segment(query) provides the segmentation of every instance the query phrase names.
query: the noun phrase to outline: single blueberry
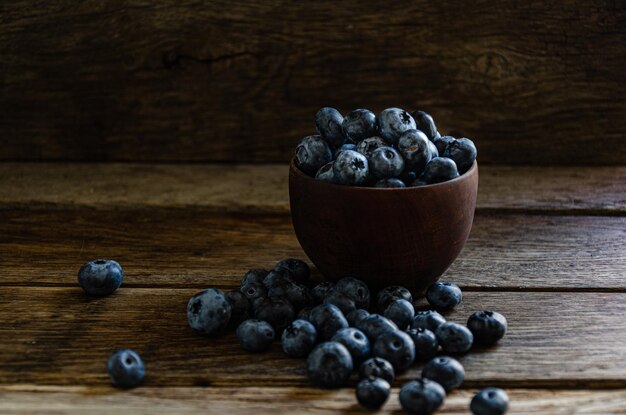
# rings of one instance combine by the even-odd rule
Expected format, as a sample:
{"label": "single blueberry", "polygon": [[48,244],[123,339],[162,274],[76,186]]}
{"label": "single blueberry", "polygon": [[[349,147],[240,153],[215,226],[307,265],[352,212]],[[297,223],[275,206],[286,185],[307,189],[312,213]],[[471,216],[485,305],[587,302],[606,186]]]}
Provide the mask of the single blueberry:
{"label": "single blueberry", "polygon": [[231,317],[229,322],[229,326],[234,327],[238,326],[242,322],[250,317],[250,304],[248,298],[242,293],[238,290],[232,290],[226,293],[226,297],[231,305]]}
{"label": "single blueberry", "polygon": [[379,188],[402,188],[406,187],[405,183],[401,180],[397,178],[390,178],[388,179],[381,179],[377,181],[374,183],[374,187]]}
{"label": "single blueberry", "polygon": [[350,313],[346,315],[346,318],[348,322],[351,327],[356,327],[356,326],[361,320],[370,315],[370,314],[367,310],[363,309],[357,309],[350,312]]}
{"label": "single blueberry", "polygon": [[253,302],[253,313],[255,318],[257,319],[266,321],[271,324],[274,329],[277,333],[281,333],[283,329],[293,321],[295,317],[295,312],[290,302],[284,298],[278,297],[268,297],[264,298],[259,298]]}
{"label": "single blueberry", "polygon": [[325,342],[318,345],[309,355],[307,359],[307,371],[310,381],[315,385],[324,388],[335,388],[345,386],[350,376],[353,369],[353,362],[350,353],[341,343],[335,342]]}
{"label": "single blueberry", "polygon": [[343,151],[348,150],[357,151],[357,147],[356,144],[352,143],[348,143],[344,144],[335,150],[333,159],[336,159],[339,153]]}
{"label": "single blueberry", "polygon": [[509,398],[505,391],[499,388],[487,387],[477,392],[472,399],[470,405],[470,409],[474,415],[502,415],[507,412],[509,405]]}
{"label": "single blueberry", "polygon": [[474,312],[468,319],[467,326],[474,336],[474,343],[482,345],[490,345],[494,344],[504,336],[507,330],[508,326],[506,318],[501,314],[497,312],[488,310]]}
{"label": "single blueberry", "polygon": [[455,178],[459,176],[458,170],[454,161],[445,157],[437,157],[428,162],[421,177],[421,179],[429,184],[441,183]]}
{"label": "single blueberry", "polygon": [[232,312],[232,307],[226,296],[221,290],[210,288],[196,294],[188,300],[187,311],[187,316],[190,327],[195,330],[206,335],[211,335],[220,331],[226,327],[230,320]]}
{"label": "single blueberry", "polygon": [[406,186],[410,186],[417,178],[418,176],[416,172],[410,170],[405,168],[405,171],[401,174],[399,178],[404,182]]}
{"label": "single blueberry", "polygon": [[313,299],[316,304],[320,304],[323,303],[324,299],[334,288],[335,284],[330,281],[324,281],[315,286],[312,290]]}
{"label": "single blueberry", "polygon": [[315,175],[315,179],[329,183],[333,183],[333,184],[337,183],[335,178],[333,169],[334,161],[332,161],[320,167],[320,168]]}
{"label": "single blueberry", "polygon": [[286,327],[282,334],[281,341],[283,350],[289,357],[303,357],[308,355],[315,345],[317,340],[317,331],[313,325],[308,321],[299,319],[294,321]]}
{"label": "single blueberry", "polygon": [[249,283],[262,283],[264,279],[270,271],[263,269],[251,269],[245,273],[241,281],[240,287],[243,287]]}
{"label": "single blueberry", "polygon": [[356,327],[360,330],[365,334],[366,334],[370,341],[373,342],[382,334],[389,331],[395,331],[399,329],[393,322],[379,314],[371,314],[357,322]]}
{"label": "single blueberry", "polygon": [[362,185],[368,180],[369,174],[369,167],[368,162],[365,156],[355,151],[347,150],[339,154],[333,165],[333,173],[337,182],[337,183],[345,185]]}
{"label": "single blueberry", "polygon": [[331,341],[335,341],[344,345],[351,354],[354,364],[358,364],[370,356],[371,352],[371,345],[366,335],[356,328],[348,327],[350,328],[339,329],[331,339]]}
{"label": "single blueberry", "polygon": [[415,359],[415,346],[410,336],[404,332],[399,330],[388,331],[379,335],[374,344],[372,350],[373,355],[387,360],[393,365],[395,372],[402,372],[409,368]]}
{"label": "single blueberry", "polygon": [[271,271],[268,274],[264,279],[263,283],[268,290],[274,286],[283,285],[289,283],[293,283],[294,281],[289,271],[283,268],[276,268]]}
{"label": "single blueberry", "polygon": [[370,377],[376,377],[384,379],[390,383],[394,380],[395,376],[395,372],[393,367],[391,363],[383,358],[377,357],[373,357],[368,359],[360,365],[359,370],[359,379],[364,379]]}
{"label": "single blueberry", "polygon": [[425,365],[422,371],[422,378],[430,379],[438,383],[448,392],[459,387],[463,382],[465,375],[464,369],[460,362],[453,358],[446,356],[440,356],[432,359]]}
{"label": "single blueberry", "polygon": [[412,323],[411,328],[417,329],[422,328],[435,332],[438,326],[446,322],[446,320],[441,314],[434,310],[428,310],[424,311],[420,311],[416,312],[415,316]]}
{"label": "single blueberry", "polygon": [[433,158],[428,139],[425,134],[417,130],[408,130],[399,138],[398,145],[398,150],[405,160],[405,164],[407,169],[414,172],[419,175],[423,172],[426,165]]}
{"label": "single blueberry", "polygon": [[324,300],[323,304],[332,304],[338,307],[344,315],[344,316],[356,309],[355,303],[351,298],[339,291],[335,288],[328,293]]}
{"label": "single blueberry", "polygon": [[261,283],[249,282],[241,286],[240,290],[248,299],[251,303],[258,299],[263,298],[267,296],[267,290],[265,286]]}
{"label": "single blueberry", "polygon": [[431,158],[439,157],[440,155],[437,147],[434,143],[434,142],[429,140],[428,143],[429,148],[431,153]]}
{"label": "single blueberry", "polygon": [[342,128],[342,124],[344,119],[340,112],[334,108],[328,107],[323,107],[316,113],[315,120],[316,128],[318,132],[331,148],[336,148],[342,145],[346,141]]}
{"label": "single blueberry", "polygon": [[306,174],[313,177],[319,169],[321,167],[332,160],[332,153],[327,143],[318,135],[306,136],[299,144],[296,149],[295,156],[295,160],[296,166]]}
{"label": "single blueberry", "polygon": [[134,351],[130,349],[120,349],[112,353],[109,358],[107,364],[108,371],[111,382],[114,386],[125,388],[131,388],[139,385],[143,380],[145,376],[145,366],[140,356]]}
{"label": "single blueberry", "polygon": [[477,157],[477,150],[474,144],[470,139],[464,138],[459,138],[447,145],[445,150],[442,155],[451,159],[456,163],[459,173],[462,174],[466,172],[470,169]]}
{"label": "single blueberry", "polygon": [[429,140],[433,140],[438,134],[436,126],[432,117],[427,113],[423,111],[417,110],[410,113],[414,119],[416,124],[416,128],[421,131],[427,136]]}
{"label": "single blueberry", "polygon": [[429,287],[426,293],[426,300],[437,310],[451,310],[462,302],[462,292],[458,285],[448,282],[436,282]]}
{"label": "single blueberry", "polygon": [[380,147],[373,151],[371,156],[368,161],[371,174],[374,178],[381,179],[387,179],[395,177],[402,173],[404,169],[404,159],[393,147]]}
{"label": "single blueberry", "polygon": [[113,260],[93,260],[83,265],[78,272],[78,282],[82,289],[89,295],[98,296],[111,294],[122,285],[124,275],[123,270],[119,263]]}
{"label": "single blueberry", "polygon": [[345,137],[350,140],[357,142],[369,137],[375,136],[377,134],[378,124],[375,114],[366,109],[356,109],[346,115],[342,124],[342,129]]}
{"label": "single blueberry", "polygon": [[279,285],[275,285],[268,289],[268,297],[280,297],[290,302],[296,312],[312,304],[312,297],[309,288],[304,285],[293,282],[289,282]]}
{"label": "single blueberry", "polygon": [[369,159],[374,151],[379,148],[384,147],[389,147],[389,144],[380,137],[375,136],[373,137],[369,137],[357,143],[354,151],[356,151],[364,156]]}
{"label": "single blueberry", "polygon": [[416,129],[416,123],[412,116],[405,110],[398,108],[387,108],[381,112],[378,119],[379,121],[379,130],[383,139],[392,144],[397,144],[400,136],[408,130]]}
{"label": "single blueberry", "polygon": [[403,299],[395,299],[388,305],[383,314],[384,316],[392,321],[397,325],[400,330],[405,330],[412,322],[415,313],[413,305],[409,302]]}
{"label": "single blueberry", "polygon": [[336,282],[334,290],[342,293],[354,301],[356,307],[365,309],[369,308],[370,302],[370,292],[366,283],[355,278],[349,277],[344,277]]}
{"label": "single blueberry", "polygon": [[332,304],[323,304],[317,306],[312,309],[309,316],[310,322],[314,325],[318,332],[319,340],[329,340],[338,330],[349,327],[348,323],[340,309],[336,306]]}
{"label": "single blueberry", "polygon": [[403,385],[399,393],[399,401],[404,411],[414,414],[423,415],[429,415],[435,412],[443,403],[446,397],[446,393],[442,386],[435,382],[428,379],[419,379],[407,383]]}
{"label": "single blueberry", "polygon": [[287,271],[295,282],[302,284],[306,284],[309,282],[310,274],[310,268],[308,264],[304,261],[299,259],[292,258],[288,258],[280,261],[275,265],[274,269],[283,269]]}
{"label": "single blueberry", "polygon": [[435,332],[437,339],[443,350],[449,353],[462,353],[466,352],[471,348],[473,341],[473,336],[470,330],[466,326],[451,322],[447,322],[440,325]]}
{"label": "single blueberry", "polygon": [[240,344],[244,350],[251,352],[260,352],[269,349],[275,337],[275,332],[271,324],[265,321],[257,319],[250,319],[244,321],[237,327],[236,334]]}
{"label": "single blueberry", "polygon": [[436,147],[439,155],[442,156],[445,152],[447,146],[455,141],[455,138],[451,136],[441,136],[432,140]]}
{"label": "single blueberry", "polygon": [[416,360],[422,361],[431,359],[436,355],[439,345],[435,334],[430,330],[423,328],[416,328],[418,329],[411,328],[406,331],[413,341],[415,345],[416,353]]}
{"label": "single blueberry", "polygon": [[400,286],[388,286],[378,292],[377,299],[377,305],[379,310],[383,312],[392,301],[398,299],[403,299],[411,303],[413,302],[412,296],[409,290],[404,287]]}
{"label": "single blueberry", "polygon": [[382,407],[389,397],[391,392],[391,386],[386,380],[379,378],[372,377],[361,380],[357,385],[356,390],[356,397],[359,403],[364,407],[370,410],[376,410]]}

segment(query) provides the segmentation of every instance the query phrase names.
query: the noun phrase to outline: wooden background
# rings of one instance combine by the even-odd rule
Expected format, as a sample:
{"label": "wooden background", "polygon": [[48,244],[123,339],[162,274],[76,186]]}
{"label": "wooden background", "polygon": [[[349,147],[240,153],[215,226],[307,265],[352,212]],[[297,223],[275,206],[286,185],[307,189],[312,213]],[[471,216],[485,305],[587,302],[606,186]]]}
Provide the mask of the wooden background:
{"label": "wooden background", "polygon": [[165,161],[286,161],[299,138],[313,131],[312,117],[319,106],[335,106],[345,112],[360,106],[380,110],[388,106],[425,109],[434,115],[443,134],[453,130],[476,140],[481,164],[620,164],[626,162],[626,2],[613,0],[535,1],[496,2],[485,0],[469,2],[399,1],[367,2],[358,0],[334,1],[197,1],[193,0],[123,1],[15,0],[1,4],[0,15],[0,160]]}

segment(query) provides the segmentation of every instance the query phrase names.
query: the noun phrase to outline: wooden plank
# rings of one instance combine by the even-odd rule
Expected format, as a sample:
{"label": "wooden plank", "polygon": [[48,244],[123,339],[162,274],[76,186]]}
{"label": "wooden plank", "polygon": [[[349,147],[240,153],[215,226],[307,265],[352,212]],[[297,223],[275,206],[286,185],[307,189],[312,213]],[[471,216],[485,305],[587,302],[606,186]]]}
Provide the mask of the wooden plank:
{"label": "wooden plank", "polygon": [[[125,286],[161,287],[202,287],[209,285],[229,286],[236,284],[248,268],[272,267],[275,262],[286,257],[305,257],[293,232],[290,218],[286,215],[267,215],[219,214],[190,209],[168,209],[101,211],[87,210],[0,210],[0,284],[76,285],[76,271],[85,261],[101,257],[117,258],[126,270]],[[466,288],[527,289],[626,290],[626,217],[544,216],[478,214],[475,219],[470,237],[462,253],[445,276]]]}
{"label": "wooden plank", "polygon": [[[217,211],[274,212],[288,212],[289,208],[287,184],[288,168],[286,164],[255,165],[245,164],[226,165],[222,164],[186,164],[180,165],[115,163],[111,164],[0,163],[0,207],[46,208],[55,207],[86,207],[102,209],[149,207],[191,207]],[[584,214],[626,214],[626,167],[529,167],[481,166],[477,210],[518,210],[529,212],[562,212]]]}
{"label": "wooden plank", "polygon": [[[158,388],[144,387],[128,391],[121,391],[103,387],[0,386],[0,414],[83,414],[109,414],[113,413],[136,414],[190,414],[207,413],[240,415],[257,414],[302,414],[335,413],[339,414],[370,413],[359,407],[350,388],[333,391],[307,388],[249,387],[227,388],[200,388],[177,387]],[[626,410],[626,390],[597,390],[593,391],[569,390],[509,389],[510,409],[506,414],[537,414],[568,415],[573,413],[584,414],[624,414]],[[438,414],[468,415],[468,404],[475,390],[463,390],[450,393]],[[390,399],[378,414],[397,414],[401,409],[397,399],[398,389],[393,389]]]}
{"label": "wooden plank", "polygon": [[[121,289],[115,295],[105,298],[87,298],[78,288],[2,287],[2,295],[6,300],[0,304],[0,372],[0,384],[104,385],[108,382],[104,364],[111,350],[121,347],[132,347],[144,357],[148,373],[145,386],[306,386],[304,361],[286,357],[276,342],[268,353],[251,356],[240,349],[232,333],[213,339],[207,339],[192,332],[187,325],[185,309],[188,299],[197,289]],[[620,358],[626,351],[626,293],[498,293],[466,292],[463,303],[447,317],[451,320],[463,322],[472,311],[486,308],[501,311],[509,320],[509,332],[498,346],[459,357],[467,372],[465,387],[496,385],[511,387],[626,387],[626,360]],[[417,366],[402,376],[398,384],[419,374]]]}
{"label": "wooden plank", "polygon": [[137,1],[82,2],[69,8],[65,1],[50,1],[34,9],[31,1],[21,0],[7,3],[0,18],[0,50],[3,60],[0,94],[0,159],[41,160],[256,160],[287,160],[299,138],[312,132],[312,117],[319,106],[332,105],[346,111],[366,105],[377,111],[389,106],[426,109],[436,117],[441,132],[453,130],[477,140],[481,161],[495,163],[574,163],[617,164],[626,162],[625,117],[626,11],[621,2],[592,1],[495,3],[485,0],[469,4],[401,1],[390,8],[355,0],[343,2],[320,1],[304,4],[279,0],[247,2],[168,0],[153,4]]}

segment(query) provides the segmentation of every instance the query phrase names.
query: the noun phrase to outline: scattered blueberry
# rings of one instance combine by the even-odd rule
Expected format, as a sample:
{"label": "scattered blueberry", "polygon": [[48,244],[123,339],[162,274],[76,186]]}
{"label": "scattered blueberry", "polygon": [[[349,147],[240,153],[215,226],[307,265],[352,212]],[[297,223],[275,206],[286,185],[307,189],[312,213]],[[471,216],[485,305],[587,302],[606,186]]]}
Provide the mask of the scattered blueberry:
{"label": "scattered blueberry", "polygon": [[389,331],[395,331],[399,329],[393,322],[379,314],[372,314],[358,321],[355,328],[357,328],[367,335],[371,342],[373,342],[382,334]]}
{"label": "scattered blueberry", "polygon": [[275,266],[274,269],[283,269],[289,272],[292,279],[296,282],[302,284],[306,284],[309,282],[310,274],[310,269],[309,265],[305,262],[301,260],[293,258],[290,258],[279,261]]}
{"label": "scattered blueberry", "polygon": [[376,410],[382,407],[389,397],[391,392],[391,386],[386,380],[379,378],[372,377],[361,380],[357,385],[356,390],[356,396],[359,403],[364,407],[370,410]]}
{"label": "scattered blueberry", "polygon": [[388,305],[383,314],[384,316],[392,321],[397,325],[399,329],[404,330],[411,324],[414,316],[414,309],[413,305],[409,302],[403,299],[395,299]]}
{"label": "scattered blueberry", "polygon": [[434,140],[438,133],[436,126],[432,117],[427,113],[423,111],[417,110],[410,113],[414,119],[416,124],[416,128],[421,131],[426,135],[429,140]]}
{"label": "scattered blueberry", "polygon": [[451,310],[462,302],[462,292],[458,285],[448,282],[436,282],[429,287],[426,293],[426,299],[436,310]]}
{"label": "scattered blueberry", "polygon": [[407,111],[397,108],[387,108],[381,112],[378,119],[380,135],[388,142],[395,145],[398,141],[399,137],[406,131],[416,128],[416,123],[412,116]]}
{"label": "scattered blueberry", "polygon": [[319,169],[321,167],[331,161],[332,157],[332,153],[327,143],[318,135],[304,137],[296,149],[295,156],[295,162],[299,169],[310,176],[314,176]]}
{"label": "scattered blueberry", "polygon": [[509,406],[509,398],[505,391],[499,388],[489,387],[478,391],[472,399],[470,405],[470,409],[474,415],[501,415],[505,414]]}
{"label": "scattered blueberry", "polygon": [[400,136],[398,143],[398,150],[405,160],[407,169],[415,172],[419,174],[423,172],[426,165],[433,157],[429,143],[431,143],[423,132],[416,130],[409,130]]}
{"label": "scattered blueberry", "polygon": [[448,392],[459,387],[462,383],[465,376],[465,372],[463,366],[457,360],[447,356],[439,356],[429,361],[424,367],[422,371],[422,377],[432,380],[438,383]]}
{"label": "scattered blueberry", "polygon": [[346,185],[362,185],[367,181],[369,174],[369,169],[368,162],[365,156],[355,151],[347,150],[340,153],[339,154],[333,165],[333,173],[338,183]]}
{"label": "scattered blueberry", "polygon": [[443,350],[449,353],[462,353],[466,352],[471,348],[473,341],[473,336],[470,330],[466,326],[451,322],[447,322],[440,325],[435,332],[437,339]]}
{"label": "scattered blueberry", "polygon": [[263,283],[268,290],[274,286],[285,285],[283,284],[292,283],[293,281],[291,274],[289,271],[283,268],[275,268],[269,272],[265,278],[264,277]]}
{"label": "scattered blueberry", "polygon": [[381,188],[402,188],[406,187],[405,183],[401,180],[396,178],[390,178],[388,179],[381,179],[377,181],[374,183],[374,187]]}
{"label": "scattered blueberry", "polygon": [[435,334],[430,330],[423,328],[416,328],[418,329],[411,328],[406,331],[413,341],[415,345],[416,353],[416,360],[421,361],[428,360],[434,357],[438,350],[439,345]]}
{"label": "scattered blueberry", "polygon": [[355,328],[350,327],[348,328],[341,329],[335,333],[331,340],[342,344],[347,348],[351,355],[354,363],[357,364],[370,356],[371,352],[371,347],[367,336],[359,330]]}
{"label": "scattered blueberry", "polygon": [[328,107],[321,108],[316,114],[315,119],[316,128],[318,132],[331,148],[336,148],[345,143],[345,137],[343,133],[342,126],[344,119],[340,112],[334,108]]}
{"label": "scattered blueberry", "polygon": [[455,141],[455,138],[451,136],[443,136],[433,139],[433,142],[437,148],[439,156],[443,156],[444,153],[447,146],[451,143]]}
{"label": "scattered blueberry", "polygon": [[346,138],[351,140],[357,142],[369,137],[376,136],[378,128],[377,121],[375,114],[366,109],[356,109],[346,115],[342,124],[342,129]]}
{"label": "scattered blueberry", "polygon": [[347,143],[345,144],[344,144],[335,150],[334,154],[334,158],[336,159],[339,153],[343,151],[348,150],[357,151],[357,147],[356,144],[352,143]]}
{"label": "scattered blueberry", "polygon": [[95,260],[86,263],[80,269],[78,273],[78,282],[82,289],[89,295],[98,296],[111,294],[122,285],[124,275],[123,270],[119,263],[113,260]]}
{"label": "scattered blueberry", "polygon": [[312,296],[308,287],[304,285],[293,282],[289,282],[284,284],[272,286],[268,291],[268,297],[280,297],[287,300],[293,307],[295,312],[312,304]]}
{"label": "scattered blueberry", "polygon": [[242,293],[238,290],[232,290],[226,293],[226,297],[231,305],[231,317],[229,323],[230,327],[236,327],[243,321],[249,318],[250,304],[247,297]]}
{"label": "scattered blueberry", "polygon": [[349,327],[348,323],[340,309],[334,305],[330,304],[323,304],[317,306],[312,309],[309,315],[310,321],[315,327],[317,329],[319,340],[329,340],[338,330]]}
{"label": "scattered blueberry", "polygon": [[226,296],[221,290],[210,288],[196,294],[190,298],[187,308],[187,316],[190,327],[195,330],[206,335],[211,335],[220,331],[226,327],[230,320],[232,312],[232,308]]}
{"label": "scattered blueberry", "polygon": [[324,304],[332,304],[338,307],[344,315],[344,316],[356,309],[355,302],[349,297],[335,288],[329,292],[324,300]]}
{"label": "scattered blueberry", "polygon": [[274,329],[277,333],[281,333],[284,328],[294,320],[295,314],[293,307],[289,301],[281,297],[267,297],[265,298],[259,298],[253,302],[253,313],[255,318],[259,320],[263,320],[271,324]]}
{"label": "scattered blueberry", "polygon": [[244,287],[246,285],[250,283],[262,283],[264,279],[270,271],[263,269],[250,269],[244,276],[241,281],[240,287]]}
{"label": "scattered blueberry", "polygon": [[335,284],[329,281],[325,281],[320,283],[312,289],[313,298],[316,304],[321,304],[324,300],[328,293],[334,289]]}
{"label": "scattered blueberry", "polygon": [[415,359],[415,346],[410,336],[404,332],[399,330],[388,331],[379,335],[374,343],[372,350],[373,355],[387,360],[393,365],[395,372],[402,372],[409,368]]}
{"label": "scattered blueberry", "polygon": [[350,277],[346,277],[337,281],[334,289],[344,294],[354,301],[356,307],[365,309],[369,308],[370,302],[370,292],[368,286],[363,281]]}
{"label": "scattered blueberry", "polygon": [[378,308],[381,312],[385,310],[390,303],[394,300],[399,299],[403,299],[411,303],[413,302],[412,296],[409,290],[404,287],[400,286],[388,286],[383,289],[378,293],[377,298],[377,304]]}
{"label": "scattered blueberry", "polygon": [[430,184],[441,183],[455,178],[459,176],[456,164],[453,160],[445,157],[437,157],[428,162],[421,177],[421,179]]}
{"label": "scattered blueberry", "polygon": [[351,327],[356,327],[356,326],[361,320],[370,315],[370,314],[367,310],[363,309],[356,309],[346,315],[346,318],[348,322]]}
{"label": "scattered blueberry", "polygon": [[368,159],[370,172],[374,178],[381,179],[386,179],[395,177],[401,174],[404,169],[404,159],[393,147],[380,147],[373,151],[370,158]]}
{"label": "scattered blueberry", "polygon": [[307,369],[308,377],[314,385],[324,388],[337,388],[345,385],[349,378],[353,369],[353,363],[352,358],[348,350],[341,343],[335,342],[325,342],[318,345],[309,355],[307,361]]}
{"label": "scattered blueberry", "polygon": [[308,355],[315,345],[317,340],[317,331],[313,325],[309,321],[303,320],[294,320],[291,324],[286,327],[282,334],[281,342],[283,351],[290,357],[303,357]]}
{"label": "scattered blueberry", "polygon": [[416,312],[413,322],[411,327],[415,329],[423,328],[435,332],[438,326],[446,322],[446,320],[441,314],[436,311],[432,310],[428,310],[424,311],[420,311]]}
{"label": "scattered blueberry", "polygon": [[402,386],[399,395],[399,401],[403,409],[409,413],[421,415],[429,415],[435,412],[443,403],[446,397],[446,393],[442,386],[435,382],[427,379],[419,379],[407,383]]}
{"label": "scattered blueberry", "polygon": [[464,138],[459,138],[447,145],[445,150],[442,155],[451,159],[456,163],[459,173],[462,174],[469,170],[476,159],[477,155],[477,150],[474,144],[470,139]]}
{"label": "scattered blueberry", "polygon": [[145,376],[145,367],[143,362],[139,355],[134,351],[130,349],[120,349],[112,353],[108,360],[107,367],[111,382],[115,386],[123,388],[131,388],[139,385],[143,380]]}
{"label": "scattered blueberry", "polygon": [[261,283],[253,282],[249,282],[241,286],[240,291],[247,297],[250,302],[253,302],[259,298],[263,298],[267,296],[267,291],[266,287]]}
{"label": "scattered blueberry", "polygon": [[387,147],[390,145],[381,138],[382,137],[375,136],[374,137],[370,137],[363,140],[357,143],[355,151],[363,155],[369,159],[374,151],[379,148],[383,147]]}
{"label": "scattered blueberry", "polygon": [[508,326],[506,318],[501,314],[497,312],[488,310],[474,312],[468,319],[467,326],[474,336],[474,343],[482,345],[493,345],[505,335]]}
{"label": "scattered blueberry", "polygon": [[359,379],[364,379],[370,377],[376,377],[384,379],[390,383],[394,380],[395,376],[395,372],[393,367],[391,363],[383,358],[377,357],[373,357],[368,359],[360,365],[359,370]]}
{"label": "scattered blueberry", "polygon": [[334,175],[333,168],[334,162],[332,161],[320,167],[320,168],[315,175],[315,179],[329,183],[337,183]]}
{"label": "scattered blueberry", "polygon": [[271,345],[275,337],[275,332],[272,326],[266,321],[255,319],[248,319],[243,322],[237,327],[236,334],[240,344],[244,350],[251,352],[259,352],[267,350]]}

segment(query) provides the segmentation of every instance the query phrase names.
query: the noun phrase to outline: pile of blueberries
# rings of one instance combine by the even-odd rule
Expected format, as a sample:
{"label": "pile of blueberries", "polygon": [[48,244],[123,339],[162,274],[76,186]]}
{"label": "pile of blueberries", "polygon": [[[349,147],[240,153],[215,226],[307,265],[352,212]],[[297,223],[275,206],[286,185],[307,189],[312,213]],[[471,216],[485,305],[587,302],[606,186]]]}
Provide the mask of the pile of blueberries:
{"label": "pile of blueberries", "polygon": [[[333,282],[314,283],[306,262],[296,259],[287,259],[277,263],[273,270],[253,269],[244,274],[240,288],[225,293],[218,289],[210,288],[196,294],[188,301],[187,314],[190,327],[199,333],[211,336],[231,328],[235,330],[241,347],[250,352],[266,351],[276,338],[280,340],[283,351],[290,357],[307,359],[307,374],[312,384],[324,388],[344,387],[354,371],[358,372],[357,399],[362,406],[371,410],[379,409],[389,399],[393,378],[419,361],[426,362],[420,378],[404,384],[399,392],[399,402],[406,412],[418,414],[432,414],[442,405],[447,393],[460,386],[466,374],[460,362],[447,354],[467,353],[474,344],[485,346],[492,345],[504,336],[508,323],[502,314],[486,310],[473,313],[465,325],[447,321],[439,312],[453,309],[462,301],[462,292],[456,284],[438,281],[427,289],[426,298],[433,310],[415,311],[411,292],[404,287],[388,286],[372,297],[368,286],[358,279],[349,277]],[[471,401],[470,408],[475,415],[494,415],[506,413],[508,407],[508,396],[502,389],[486,388],[477,393]]]}
{"label": "pile of blueberries", "polygon": [[441,136],[431,116],[425,112],[418,110],[410,113],[400,108],[386,108],[378,116],[366,109],[357,109],[349,112],[344,118],[336,108],[324,107],[316,113],[315,122],[318,134],[304,137],[295,150],[295,163],[301,171],[319,180],[336,184],[385,188],[411,187],[444,182],[455,178],[469,170],[476,159],[477,151],[473,142],[467,138],[455,138],[451,136]]}

